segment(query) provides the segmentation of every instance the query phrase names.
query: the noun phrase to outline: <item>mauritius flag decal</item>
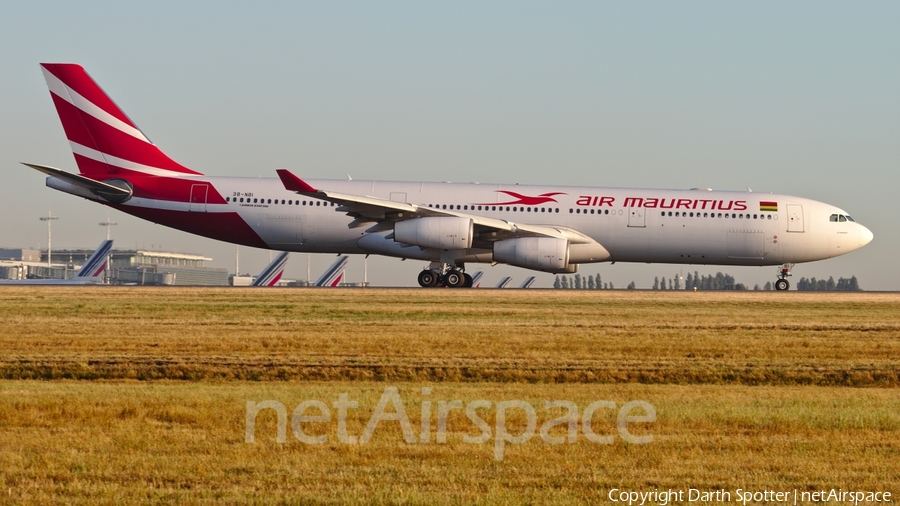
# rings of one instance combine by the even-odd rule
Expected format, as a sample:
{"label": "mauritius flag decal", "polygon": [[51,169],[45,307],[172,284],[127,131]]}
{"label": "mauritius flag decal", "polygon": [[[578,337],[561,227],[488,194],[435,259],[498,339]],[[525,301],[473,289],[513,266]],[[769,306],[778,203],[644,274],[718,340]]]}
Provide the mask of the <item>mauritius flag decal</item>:
{"label": "mauritius flag decal", "polygon": [[760,201],[760,211],[771,211],[776,212],[778,211],[777,202],[773,201]]}

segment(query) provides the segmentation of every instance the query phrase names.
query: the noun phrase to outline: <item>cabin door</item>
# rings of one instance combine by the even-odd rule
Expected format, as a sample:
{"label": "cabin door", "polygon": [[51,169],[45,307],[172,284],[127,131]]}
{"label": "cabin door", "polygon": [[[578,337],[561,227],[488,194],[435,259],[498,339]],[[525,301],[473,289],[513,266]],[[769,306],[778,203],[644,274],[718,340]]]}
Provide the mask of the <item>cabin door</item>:
{"label": "cabin door", "polygon": [[786,206],[787,210],[787,217],[788,219],[787,232],[804,232],[804,223],[802,205],[789,204]]}
{"label": "cabin door", "polygon": [[633,206],[629,208],[628,227],[646,227],[645,218],[645,209],[641,207]]}
{"label": "cabin door", "polygon": [[207,208],[206,209],[208,185],[204,184],[195,184],[191,186],[190,205],[190,212],[206,212]]}

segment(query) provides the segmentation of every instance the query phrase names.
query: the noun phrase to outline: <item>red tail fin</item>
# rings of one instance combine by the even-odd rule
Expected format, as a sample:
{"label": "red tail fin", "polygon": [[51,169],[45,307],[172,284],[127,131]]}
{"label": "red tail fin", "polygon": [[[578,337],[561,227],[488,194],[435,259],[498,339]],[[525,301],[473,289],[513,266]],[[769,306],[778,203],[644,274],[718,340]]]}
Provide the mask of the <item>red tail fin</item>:
{"label": "red tail fin", "polygon": [[99,175],[129,171],[147,174],[170,176],[181,174],[200,174],[177,163],[166,155],[150,141],[84,70],[80,65],[60,63],[42,63],[41,66],[54,103],[81,173],[85,175]]}

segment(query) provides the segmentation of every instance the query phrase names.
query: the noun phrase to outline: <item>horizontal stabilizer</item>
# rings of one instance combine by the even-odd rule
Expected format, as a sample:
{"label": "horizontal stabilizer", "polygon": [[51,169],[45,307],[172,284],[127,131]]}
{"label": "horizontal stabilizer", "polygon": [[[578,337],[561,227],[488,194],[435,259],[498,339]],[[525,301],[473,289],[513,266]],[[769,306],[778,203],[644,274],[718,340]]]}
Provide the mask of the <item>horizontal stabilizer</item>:
{"label": "horizontal stabilizer", "polygon": [[122,202],[128,199],[132,194],[131,188],[123,188],[98,181],[76,174],[64,171],[53,167],[23,162],[20,163],[45,174],[55,177],[76,186],[90,190],[94,194],[115,202]]}

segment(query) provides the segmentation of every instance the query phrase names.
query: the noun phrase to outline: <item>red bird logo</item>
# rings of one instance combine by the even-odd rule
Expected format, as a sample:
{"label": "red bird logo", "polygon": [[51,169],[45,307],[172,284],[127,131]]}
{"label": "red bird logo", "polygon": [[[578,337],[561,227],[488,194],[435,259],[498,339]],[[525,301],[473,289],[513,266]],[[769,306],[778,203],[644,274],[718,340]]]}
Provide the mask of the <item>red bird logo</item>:
{"label": "red bird logo", "polygon": [[504,202],[499,202],[476,204],[474,205],[509,205],[520,204],[528,206],[534,206],[550,202],[557,202],[557,200],[551,197],[558,195],[565,195],[565,192],[550,192],[541,194],[538,196],[527,196],[515,192],[503,190],[499,190],[496,192],[506,194],[519,200]]}

